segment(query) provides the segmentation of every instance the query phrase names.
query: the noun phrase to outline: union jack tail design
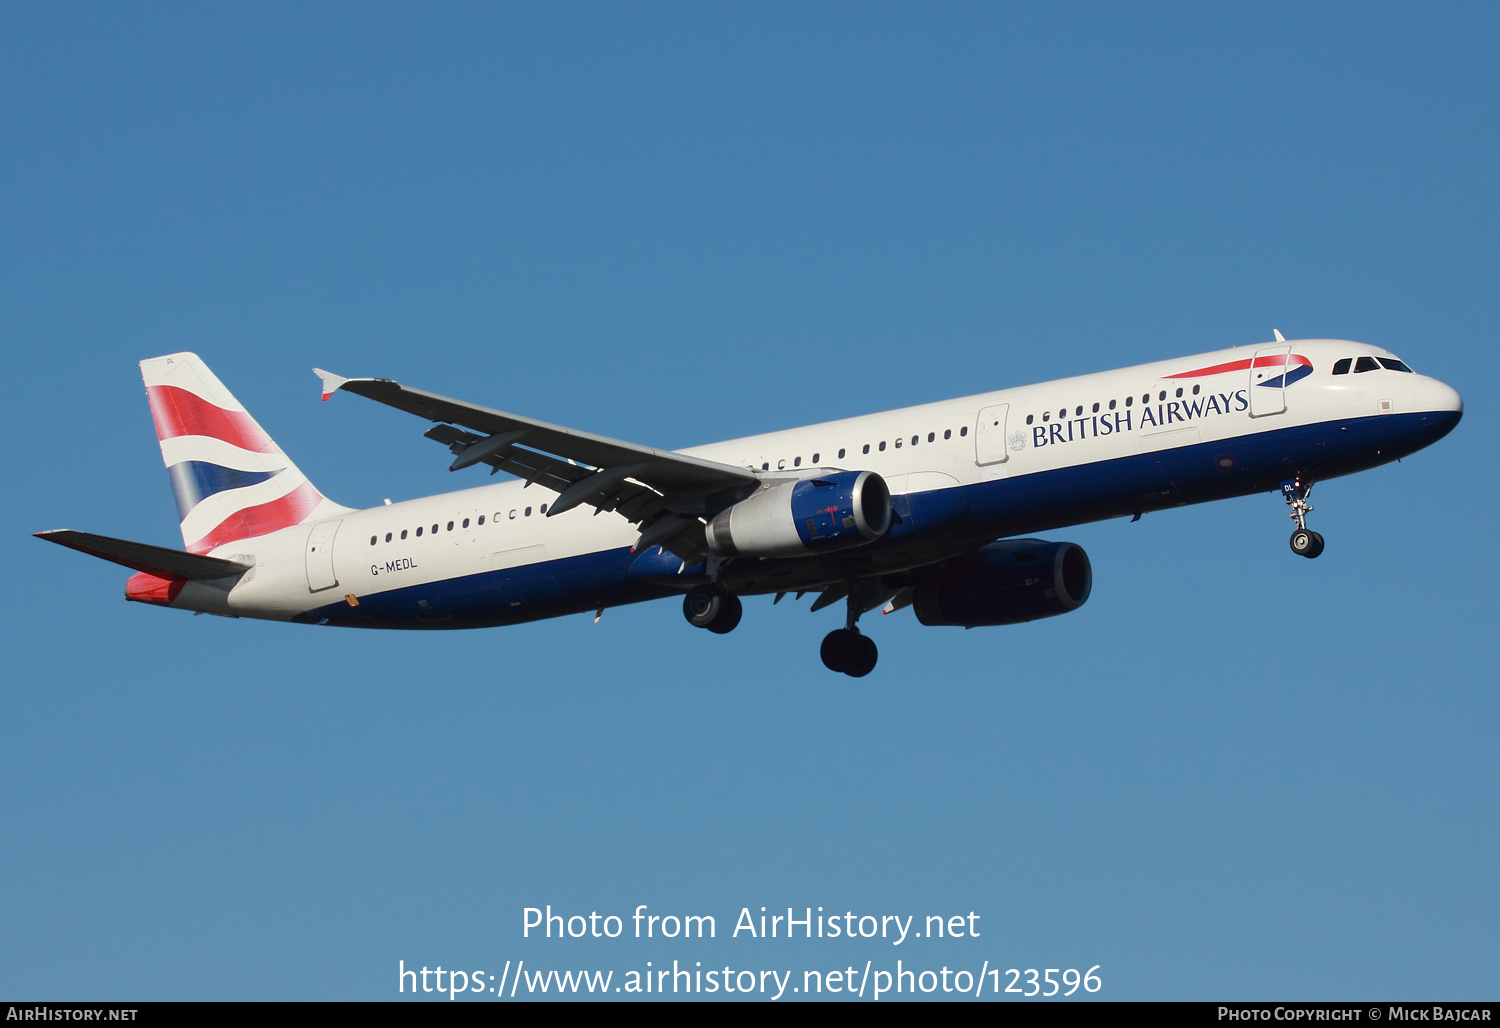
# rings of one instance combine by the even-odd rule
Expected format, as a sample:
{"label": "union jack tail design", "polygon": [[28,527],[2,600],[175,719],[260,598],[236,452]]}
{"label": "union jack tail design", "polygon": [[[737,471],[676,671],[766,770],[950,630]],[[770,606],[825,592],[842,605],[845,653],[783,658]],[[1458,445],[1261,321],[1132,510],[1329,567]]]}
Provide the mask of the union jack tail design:
{"label": "union jack tail design", "polygon": [[332,517],[348,510],[326,499],[268,436],[196,354],[184,352],[142,361],[140,365],[149,403],[178,509],[185,549],[204,555],[230,542],[260,536],[287,527]]}

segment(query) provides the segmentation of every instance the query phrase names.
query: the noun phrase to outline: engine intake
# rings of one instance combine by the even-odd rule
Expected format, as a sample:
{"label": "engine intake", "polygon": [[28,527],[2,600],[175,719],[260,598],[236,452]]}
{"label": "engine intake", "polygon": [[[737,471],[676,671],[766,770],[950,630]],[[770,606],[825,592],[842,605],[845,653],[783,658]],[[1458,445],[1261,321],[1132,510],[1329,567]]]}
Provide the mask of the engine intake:
{"label": "engine intake", "polygon": [[913,607],[922,625],[974,627],[1014,624],[1062,614],[1081,607],[1091,594],[1092,569],[1085,551],[1074,543],[1050,543],[1039,540],[1017,540],[991,544],[972,555],[952,563],[932,577],[919,582],[913,592]]}
{"label": "engine intake", "polygon": [[719,556],[796,557],[865,545],[886,535],[892,518],[890,491],[882,478],[872,471],[844,471],[768,486],[718,514],[710,522],[705,533],[710,550]]}

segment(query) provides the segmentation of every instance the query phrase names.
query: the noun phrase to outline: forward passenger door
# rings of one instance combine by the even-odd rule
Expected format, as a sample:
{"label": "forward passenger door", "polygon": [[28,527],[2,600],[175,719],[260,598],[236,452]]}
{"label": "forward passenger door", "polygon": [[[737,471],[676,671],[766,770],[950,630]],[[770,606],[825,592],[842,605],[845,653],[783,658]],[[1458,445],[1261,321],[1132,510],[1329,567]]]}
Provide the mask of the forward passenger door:
{"label": "forward passenger door", "polygon": [[1009,404],[1005,403],[988,406],[980,410],[977,419],[975,432],[976,464],[982,466],[1002,463],[1008,460],[1006,429]]}
{"label": "forward passenger door", "polygon": [[1286,409],[1285,394],[1285,381],[1288,361],[1291,350],[1291,345],[1280,345],[1256,350],[1253,356],[1249,373],[1249,414],[1253,418],[1283,413]]}

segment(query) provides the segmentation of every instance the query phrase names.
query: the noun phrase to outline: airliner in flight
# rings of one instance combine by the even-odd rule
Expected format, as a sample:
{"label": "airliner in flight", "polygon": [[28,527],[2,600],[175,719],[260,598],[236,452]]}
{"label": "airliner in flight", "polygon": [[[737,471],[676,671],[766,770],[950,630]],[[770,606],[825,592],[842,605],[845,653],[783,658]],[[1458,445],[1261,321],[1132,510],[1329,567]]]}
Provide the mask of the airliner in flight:
{"label": "airliner in flight", "polygon": [[725,634],[741,621],[741,596],[816,592],[814,611],[844,601],[845,624],[827,635],[820,651],[826,667],[859,678],[876,666],[877,646],[857,625],[862,614],[911,608],[922,625],[975,627],[1014,624],[1073,611],[1089,599],[1093,569],[1082,547],[1031,537],[1071,525],[1260,492],[1279,492],[1292,511],[1292,552],[1313,559],[1325,543],[1306,523],[1313,483],[1395,461],[1444,437],[1463,416],[1460,395],[1379,347],[1332,339],[1285,340],[1278,330],[1272,342],[949,400],[676,451],[659,450],[444,397],[378,378],[346,378],[318,369],[323,399],[348,391],[430,421],[425,435],[453,453],[450,470],[476,477],[503,471],[509,479],[360,511],[341,506],[318,491],[194,353],[177,353],[140,362],[147,395],[178,510],[185,551],[68,530],[41,532],[39,537],[133,568],[126,599],[205,613],[346,627],[444,629],[499,626],[678,595],[690,625]]}

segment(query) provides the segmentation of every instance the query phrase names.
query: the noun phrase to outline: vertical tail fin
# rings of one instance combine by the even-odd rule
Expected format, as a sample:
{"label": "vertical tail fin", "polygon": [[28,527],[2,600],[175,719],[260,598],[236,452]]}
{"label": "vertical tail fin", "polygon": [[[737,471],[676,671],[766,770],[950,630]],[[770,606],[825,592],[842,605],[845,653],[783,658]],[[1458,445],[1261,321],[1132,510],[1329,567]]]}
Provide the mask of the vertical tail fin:
{"label": "vertical tail fin", "polygon": [[348,510],[327,500],[286,456],[195,353],[179,353],[142,361],[140,365],[164,460],[178,507],[184,544],[189,552],[205,554],[227,543],[340,514]]}

